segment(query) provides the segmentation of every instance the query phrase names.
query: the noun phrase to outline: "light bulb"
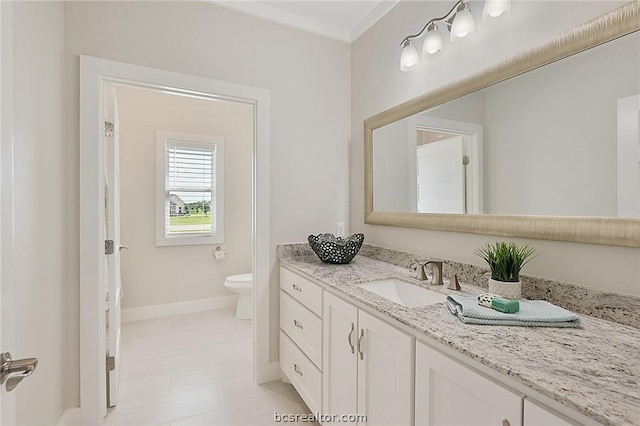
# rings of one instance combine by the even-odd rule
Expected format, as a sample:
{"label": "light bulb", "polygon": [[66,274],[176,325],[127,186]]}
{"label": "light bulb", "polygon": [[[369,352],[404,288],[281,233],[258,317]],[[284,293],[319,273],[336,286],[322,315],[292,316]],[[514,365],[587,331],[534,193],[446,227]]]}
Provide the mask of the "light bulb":
{"label": "light bulb", "polygon": [[507,20],[510,16],[511,12],[511,0],[486,0],[484,6],[483,10],[482,19],[484,23],[491,24],[503,22]]}
{"label": "light bulb", "polygon": [[438,29],[435,25],[427,31],[424,41],[423,40],[422,53],[423,57],[429,57],[434,58],[438,56],[443,50],[443,39]]}
{"label": "light bulb", "polygon": [[475,23],[472,15],[468,7],[466,5],[464,9],[457,12],[452,23],[450,41],[455,44],[467,42],[473,40],[475,32]]}
{"label": "light bulb", "polygon": [[403,49],[401,54],[400,63],[400,69],[404,72],[408,72],[416,70],[419,66],[419,56],[417,51],[410,41],[406,40],[403,44]]}

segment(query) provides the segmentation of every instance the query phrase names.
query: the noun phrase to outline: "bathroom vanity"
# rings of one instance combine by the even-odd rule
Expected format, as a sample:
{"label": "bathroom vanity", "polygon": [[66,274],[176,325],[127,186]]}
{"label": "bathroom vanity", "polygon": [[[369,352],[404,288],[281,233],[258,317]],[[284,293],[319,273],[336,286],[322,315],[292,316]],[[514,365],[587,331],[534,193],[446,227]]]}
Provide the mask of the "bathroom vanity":
{"label": "bathroom vanity", "polygon": [[[640,423],[640,395],[638,384],[640,373],[640,332],[638,328],[581,314],[582,328],[565,329],[467,325],[451,314],[443,301],[412,309],[361,288],[362,283],[391,278],[445,295],[452,290],[413,279],[414,273],[404,266],[361,255],[348,265],[327,265],[302,250],[294,255],[281,249],[281,314],[280,353],[282,369],[313,412],[328,414],[366,414],[368,424],[434,425],[451,424],[546,425],[631,425]],[[461,281],[463,294],[476,295],[486,290]]]}

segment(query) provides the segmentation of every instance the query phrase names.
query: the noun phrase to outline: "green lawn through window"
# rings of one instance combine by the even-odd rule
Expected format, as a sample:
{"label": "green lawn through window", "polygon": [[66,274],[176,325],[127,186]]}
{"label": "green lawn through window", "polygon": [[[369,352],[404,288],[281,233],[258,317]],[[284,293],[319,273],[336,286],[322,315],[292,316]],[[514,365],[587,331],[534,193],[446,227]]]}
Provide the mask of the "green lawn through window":
{"label": "green lawn through window", "polygon": [[170,225],[209,225],[211,222],[211,218],[209,214],[195,213],[195,214],[180,216],[174,216],[170,217]]}

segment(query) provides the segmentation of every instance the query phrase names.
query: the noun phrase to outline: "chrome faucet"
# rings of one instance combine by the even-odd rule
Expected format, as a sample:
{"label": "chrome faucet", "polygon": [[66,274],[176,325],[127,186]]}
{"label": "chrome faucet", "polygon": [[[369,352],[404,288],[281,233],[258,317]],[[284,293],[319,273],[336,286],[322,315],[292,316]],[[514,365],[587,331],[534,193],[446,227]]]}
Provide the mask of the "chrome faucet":
{"label": "chrome faucet", "polygon": [[432,284],[437,285],[444,285],[443,278],[443,261],[429,261],[422,264],[423,269],[427,267],[427,265],[431,265],[432,277]]}

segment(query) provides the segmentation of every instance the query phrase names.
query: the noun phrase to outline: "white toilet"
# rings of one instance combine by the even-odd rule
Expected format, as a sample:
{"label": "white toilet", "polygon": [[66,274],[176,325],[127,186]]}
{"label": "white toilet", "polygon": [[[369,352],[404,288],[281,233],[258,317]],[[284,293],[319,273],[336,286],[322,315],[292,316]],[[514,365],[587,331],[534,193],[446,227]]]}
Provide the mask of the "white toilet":
{"label": "white toilet", "polygon": [[253,277],[252,273],[247,273],[245,274],[233,275],[226,278],[224,284],[227,289],[234,293],[239,295],[236,312],[236,318],[241,319],[253,319]]}

